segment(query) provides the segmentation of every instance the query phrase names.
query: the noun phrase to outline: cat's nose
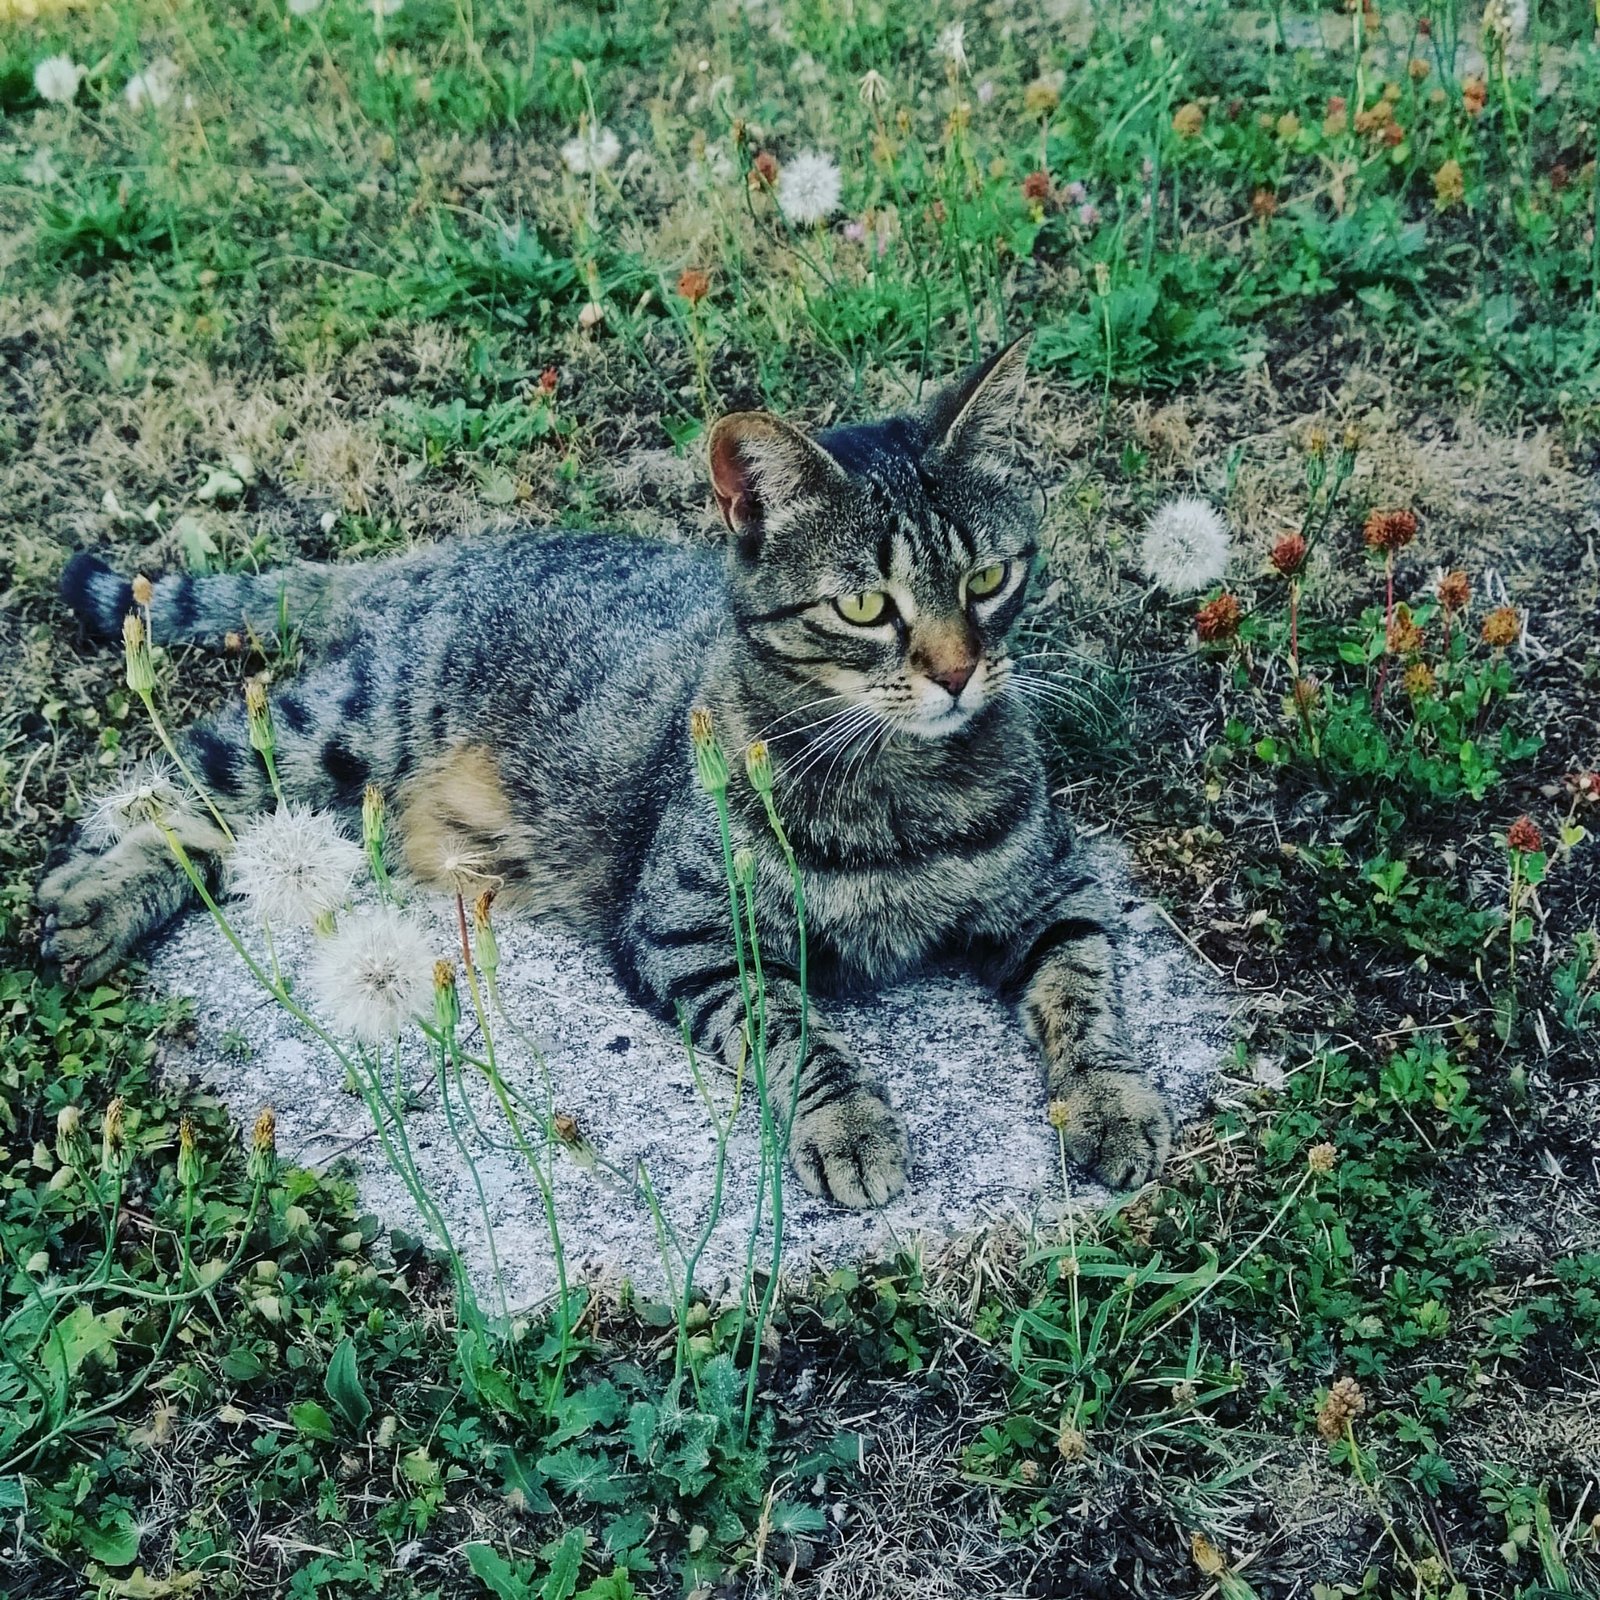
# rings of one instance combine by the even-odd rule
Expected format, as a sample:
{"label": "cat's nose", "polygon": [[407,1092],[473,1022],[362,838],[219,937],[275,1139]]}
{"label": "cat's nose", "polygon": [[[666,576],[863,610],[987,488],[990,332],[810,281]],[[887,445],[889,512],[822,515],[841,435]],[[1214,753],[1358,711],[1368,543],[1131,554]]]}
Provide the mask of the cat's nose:
{"label": "cat's nose", "polygon": [[930,672],[929,676],[954,698],[959,696],[972,677],[976,667],[976,661],[974,660]]}

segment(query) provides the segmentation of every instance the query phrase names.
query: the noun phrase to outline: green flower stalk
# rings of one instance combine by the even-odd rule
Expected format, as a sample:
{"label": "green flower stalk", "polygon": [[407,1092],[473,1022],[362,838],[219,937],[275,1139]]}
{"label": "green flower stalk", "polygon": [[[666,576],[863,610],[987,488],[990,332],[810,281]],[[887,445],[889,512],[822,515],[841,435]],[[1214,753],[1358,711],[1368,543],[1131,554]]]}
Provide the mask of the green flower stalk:
{"label": "green flower stalk", "polygon": [[247,1177],[252,1184],[265,1184],[271,1181],[276,1169],[275,1112],[269,1107],[263,1107],[256,1118],[252,1132],[251,1148],[247,1161]]}
{"label": "green flower stalk", "polygon": [[249,741],[252,747],[261,757],[278,804],[281,808],[285,802],[275,761],[275,730],[264,679],[258,676],[248,680],[245,686],[245,694]]}

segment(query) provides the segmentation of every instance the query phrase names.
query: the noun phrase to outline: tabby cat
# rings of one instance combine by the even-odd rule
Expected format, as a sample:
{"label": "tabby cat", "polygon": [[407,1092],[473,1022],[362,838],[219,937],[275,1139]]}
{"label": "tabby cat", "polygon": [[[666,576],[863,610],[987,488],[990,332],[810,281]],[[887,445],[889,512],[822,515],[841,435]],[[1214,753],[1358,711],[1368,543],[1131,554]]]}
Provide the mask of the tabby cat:
{"label": "tabby cat", "polygon": [[[954,959],[1013,1001],[1040,1052],[1070,1153],[1116,1187],[1148,1180],[1169,1151],[1170,1113],[1133,1060],[1113,977],[1114,931],[1090,874],[1073,863],[1007,649],[1035,557],[1035,514],[1013,479],[1007,446],[1027,365],[1025,340],[980,365],[918,413],[809,436],[766,412],[729,414],[709,434],[710,478],[729,534],[722,552],[616,536],[521,533],[436,545],[377,565],[295,566],[261,575],[170,576],[155,583],[148,613],[155,638],[215,645],[241,627],[271,634],[283,603],[307,643],[311,665],[273,692],[280,778],[290,798],[355,814],[370,782],[387,796],[409,870],[422,882],[447,883],[462,862],[501,885],[501,900],[557,917],[606,945],[625,989],[657,1014],[685,1017],[698,1049],[736,1060],[743,1028],[715,812],[696,784],[687,721],[702,706],[731,752],[764,737],[773,755],[778,805],[805,874],[813,993],[855,991]],[[806,1187],[851,1207],[882,1204],[905,1184],[909,1151],[903,1122],[821,1010],[812,1013],[790,1150]],[[82,981],[101,975],[190,901],[190,888],[149,823],[100,854],[80,848],[41,885],[45,952]],[[754,792],[733,783],[735,841],[755,852],[768,999],[769,1069],[781,1104],[791,1091],[801,1004],[790,881]],[[226,812],[249,814],[272,802],[239,707],[190,727],[184,752]],[[65,570],[63,596],[97,633],[119,632],[131,585],[84,551]],[[188,853],[218,881],[225,875],[225,840],[212,822],[184,822]]]}

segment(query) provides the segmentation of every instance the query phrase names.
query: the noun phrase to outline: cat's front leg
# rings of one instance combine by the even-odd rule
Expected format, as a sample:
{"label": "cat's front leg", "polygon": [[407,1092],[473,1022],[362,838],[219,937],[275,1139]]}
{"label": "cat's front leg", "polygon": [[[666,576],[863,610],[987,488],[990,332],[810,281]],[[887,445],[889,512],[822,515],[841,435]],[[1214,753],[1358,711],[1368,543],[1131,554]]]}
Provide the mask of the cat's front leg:
{"label": "cat's front leg", "polygon": [[1115,1189],[1137,1188],[1156,1175],[1170,1151],[1173,1121],[1165,1099],[1140,1068],[1128,1038],[1117,986],[1115,925],[1097,883],[1062,851],[1056,860],[1054,892],[1007,945],[1000,964],[1001,987],[1017,1003],[1024,1028],[1043,1054],[1053,1121],[1060,1125],[1069,1155]]}
{"label": "cat's front leg", "polygon": [[[910,1153],[903,1120],[843,1040],[802,996],[795,970],[766,953],[760,1009],[763,1015],[768,1102],[781,1129],[793,1105],[788,1144],[791,1163],[806,1188],[847,1207],[881,1206],[904,1187]],[[746,1071],[746,1095],[753,1097],[744,992],[734,954],[725,881],[682,861],[675,863],[670,892],[642,892],[624,930],[625,958],[642,996],[665,1016],[686,1021],[696,1051]],[[805,1059],[800,1062],[801,1005],[807,1005]],[[756,1000],[754,974],[746,967],[754,1004]]]}

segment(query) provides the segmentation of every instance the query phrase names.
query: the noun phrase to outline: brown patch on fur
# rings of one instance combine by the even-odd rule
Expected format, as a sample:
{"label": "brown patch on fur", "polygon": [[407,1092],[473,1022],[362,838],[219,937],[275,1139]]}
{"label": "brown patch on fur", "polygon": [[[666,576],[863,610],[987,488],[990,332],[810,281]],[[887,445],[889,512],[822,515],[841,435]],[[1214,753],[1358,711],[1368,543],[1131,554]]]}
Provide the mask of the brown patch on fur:
{"label": "brown patch on fur", "polygon": [[471,898],[488,886],[496,889],[501,906],[559,914],[582,929],[594,923],[600,887],[593,875],[542,837],[536,825],[516,815],[493,754],[486,746],[465,744],[423,767],[402,789],[398,830],[408,871],[422,884]]}

